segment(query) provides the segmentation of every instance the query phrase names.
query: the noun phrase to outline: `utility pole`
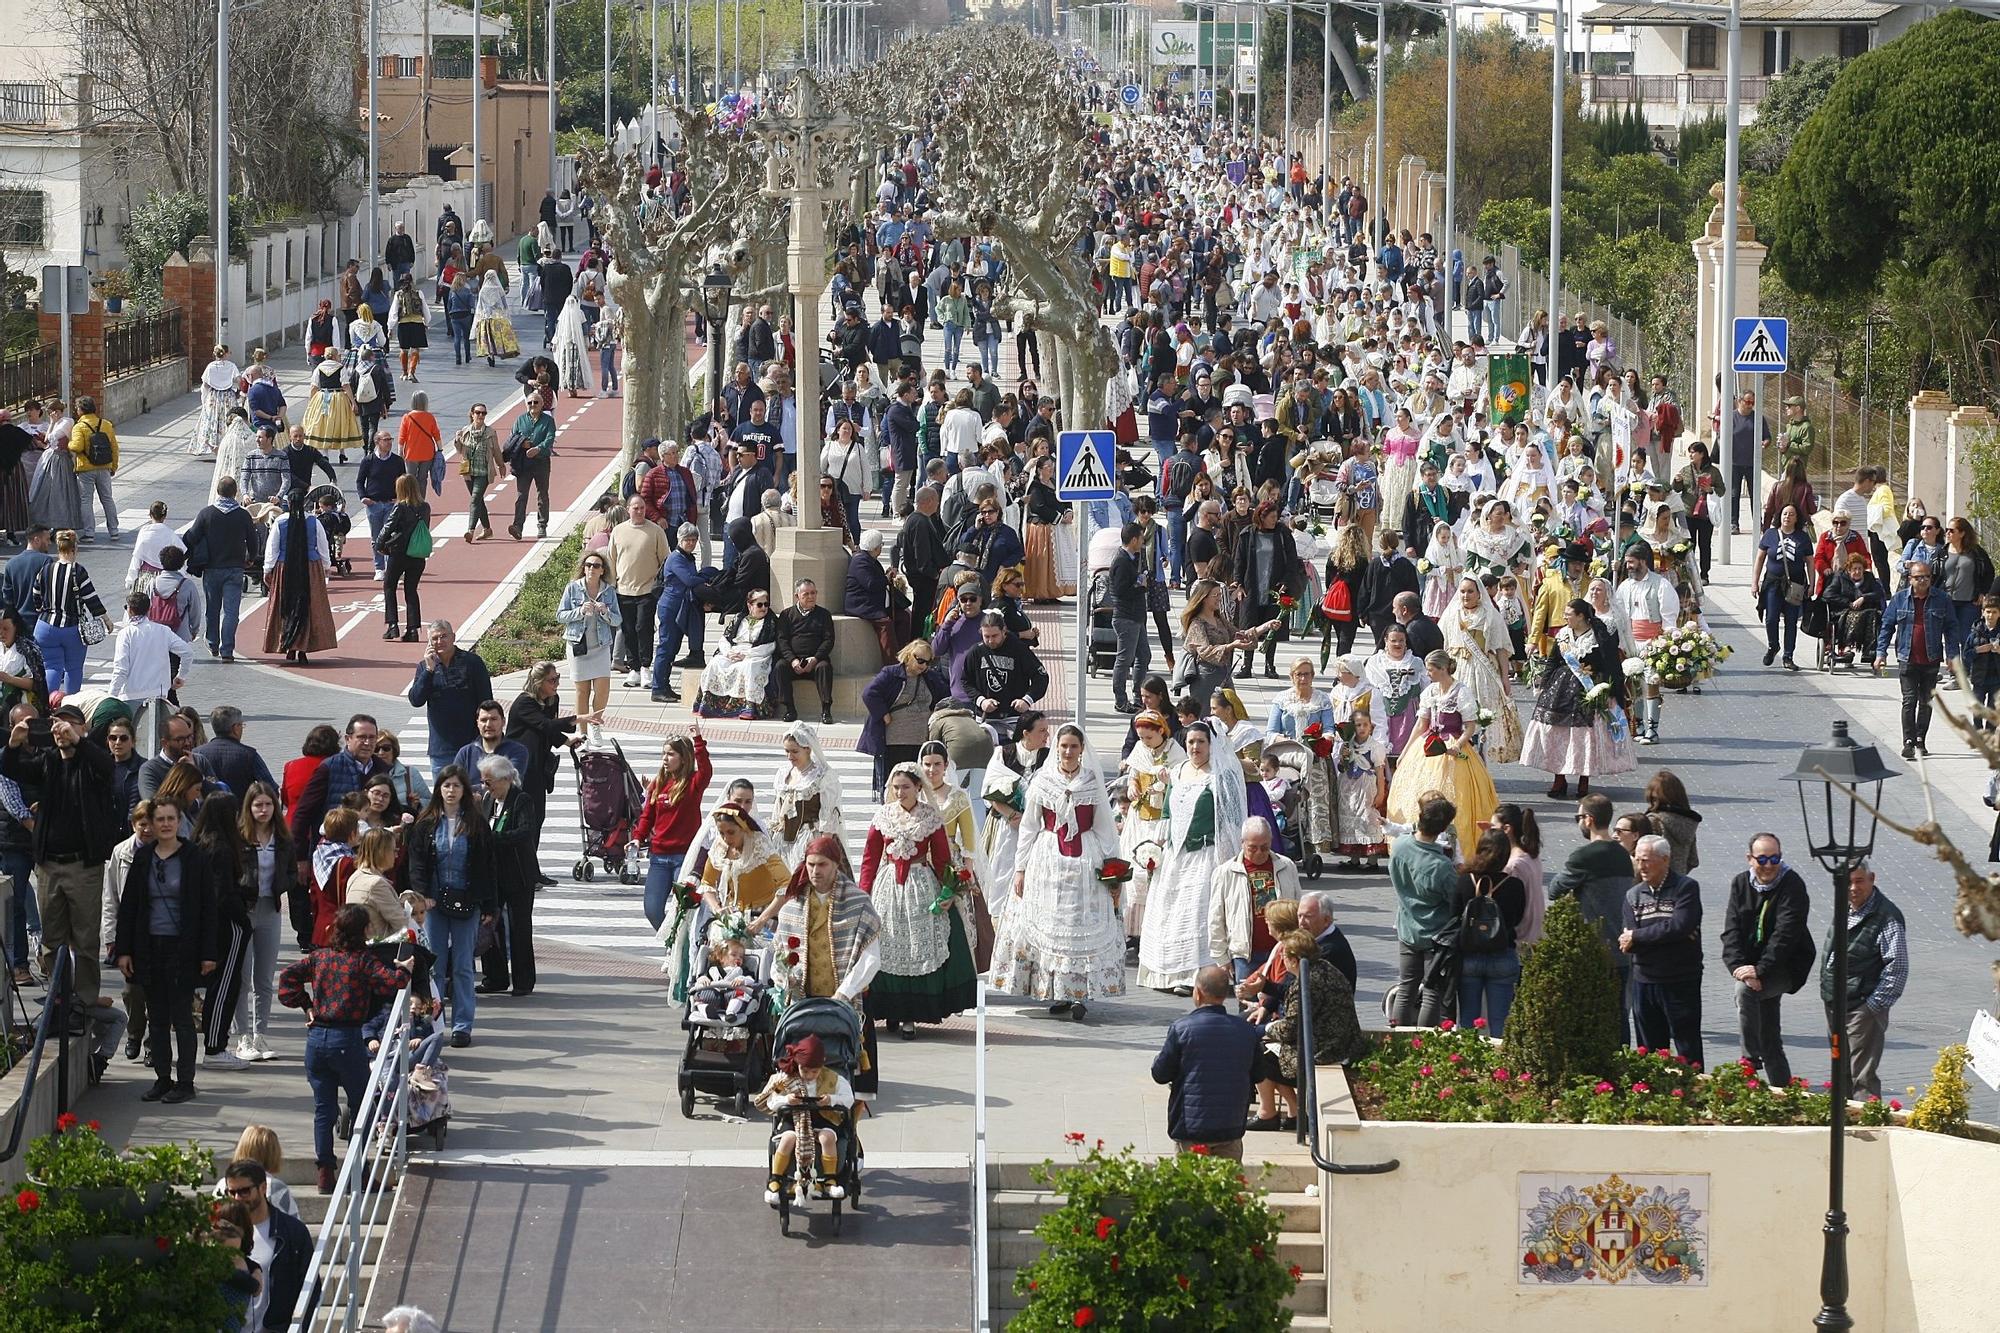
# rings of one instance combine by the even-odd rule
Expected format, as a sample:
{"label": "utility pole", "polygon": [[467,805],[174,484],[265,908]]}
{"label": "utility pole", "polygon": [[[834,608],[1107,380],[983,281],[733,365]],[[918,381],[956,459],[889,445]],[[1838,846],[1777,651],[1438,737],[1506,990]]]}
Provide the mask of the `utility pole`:
{"label": "utility pole", "polygon": [[[1553,45],[1550,212],[1549,305],[1552,320],[1560,317],[1561,303],[1563,132],[1565,119],[1566,33],[1567,19],[1564,0],[1555,0]],[[1548,385],[1553,393],[1554,382],[1552,377]],[[1551,359],[1554,354],[1552,325]]]}
{"label": "utility pole", "polygon": [[[1733,362],[1733,336],[1737,297],[1736,253],[1739,242],[1737,223],[1740,180],[1740,150],[1735,120],[1740,114],[1741,34],[1741,0],[1729,0],[1726,65],[1727,99],[1724,177],[1721,205],[1722,223],[1717,326],[1712,332],[1716,340],[1716,364],[1722,380],[1716,416],[1720,425],[1716,447],[1723,456],[1727,519],[1717,523],[1714,534],[1723,563],[1732,563],[1731,534],[1737,520],[1735,490],[1737,469],[1734,461],[1733,416],[1737,385]],[[1759,447],[1760,424],[1753,413],[1751,432],[1753,467],[1761,452]]]}
{"label": "utility pole", "polygon": [[432,49],[430,29],[430,0],[423,0],[420,79],[420,170],[428,173],[430,164],[431,130]]}
{"label": "utility pole", "polygon": [[557,94],[555,52],[556,0],[547,0],[546,60],[547,102],[547,145],[548,189],[554,191],[556,184],[557,145],[556,140]]}
{"label": "utility pole", "polygon": [[[214,218],[215,343],[228,343],[228,292],[230,211],[229,188],[229,78],[230,0],[218,0],[218,13],[214,143],[215,193]],[[68,399],[69,323],[67,305],[64,305],[63,335],[65,372],[65,403]],[[67,301],[67,269],[59,286]],[[372,114],[373,70],[370,77]],[[374,144],[371,125],[370,149]]]}
{"label": "utility pole", "polygon": [[611,39],[612,13],[611,0],[604,0],[603,17],[603,54],[602,79],[604,134],[605,149],[609,153],[612,143],[612,107],[611,84],[612,43]]}
{"label": "utility pole", "polygon": [[1375,76],[1374,177],[1371,190],[1376,232],[1380,234],[1386,199],[1385,187],[1386,176],[1385,161],[1386,88],[1385,84],[1386,18],[1388,0],[1377,0],[1377,32],[1375,58]]}
{"label": "utility pole", "polygon": [[1294,39],[1294,6],[1291,0],[1285,0],[1285,64],[1283,120],[1283,150],[1281,161],[1287,170],[1287,177],[1283,185],[1289,189],[1289,169],[1292,153],[1292,123]]}
{"label": "utility pole", "polygon": [[[368,215],[366,232],[369,254],[367,263],[371,266],[380,261],[381,254],[379,235],[379,120],[377,100],[377,83],[379,71],[379,0],[369,0],[367,109]],[[227,259],[226,235],[217,239],[218,267],[226,267]]]}
{"label": "utility pole", "polygon": [[481,124],[485,94],[483,83],[483,0],[472,0],[473,30],[473,57],[471,114],[472,204],[466,225],[467,233],[484,214],[481,190],[482,166],[482,139]]}
{"label": "utility pole", "polygon": [[[1445,141],[1445,169],[1444,220],[1440,242],[1447,254],[1454,245],[1456,213],[1455,207],[1457,114],[1458,30],[1456,14],[1456,0],[1445,0],[1447,11],[1447,119]],[[1488,330],[1489,341],[1493,340],[1493,331]]]}

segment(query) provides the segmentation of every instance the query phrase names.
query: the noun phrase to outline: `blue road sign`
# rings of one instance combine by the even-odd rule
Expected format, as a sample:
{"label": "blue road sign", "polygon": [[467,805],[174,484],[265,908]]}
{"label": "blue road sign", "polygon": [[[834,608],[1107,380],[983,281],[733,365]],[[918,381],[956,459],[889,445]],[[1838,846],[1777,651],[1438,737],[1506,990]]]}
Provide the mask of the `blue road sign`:
{"label": "blue road sign", "polygon": [[1141,89],[1136,83],[1127,83],[1120,89],[1120,99],[1126,107],[1134,107],[1139,103],[1141,96]]}
{"label": "blue road sign", "polygon": [[1204,88],[1197,93],[1197,104],[1203,106],[1213,106],[1215,98],[1214,89]]}
{"label": "blue road sign", "polygon": [[1732,342],[1732,369],[1737,372],[1766,373],[1784,373],[1788,367],[1788,322],[1786,318],[1755,316],[1735,318]]}
{"label": "blue road sign", "polygon": [[1110,499],[1114,493],[1113,472],[1115,460],[1116,436],[1111,430],[1060,432],[1057,441],[1057,496],[1064,501],[1089,501]]}

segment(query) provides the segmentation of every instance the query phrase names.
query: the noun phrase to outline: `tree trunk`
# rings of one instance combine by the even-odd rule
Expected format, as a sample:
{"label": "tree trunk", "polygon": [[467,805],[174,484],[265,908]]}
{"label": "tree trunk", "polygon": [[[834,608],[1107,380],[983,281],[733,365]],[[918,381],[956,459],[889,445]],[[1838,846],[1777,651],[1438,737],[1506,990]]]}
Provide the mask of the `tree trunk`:
{"label": "tree trunk", "polygon": [[688,399],[689,371],[686,353],[686,304],[675,280],[667,279],[660,282],[663,293],[658,303],[662,316],[657,320],[655,357],[659,366],[658,417],[662,437],[685,441],[690,416]]}
{"label": "tree trunk", "polygon": [[636,457],[639,441],[662,435],[657,387],[659,362],[658,346],[660,329],[651,304],[643,299],[639,283],[628,281],[629,299],[620,302],[625,322],[623,340],[624,358],[621,461],[628,468]]}

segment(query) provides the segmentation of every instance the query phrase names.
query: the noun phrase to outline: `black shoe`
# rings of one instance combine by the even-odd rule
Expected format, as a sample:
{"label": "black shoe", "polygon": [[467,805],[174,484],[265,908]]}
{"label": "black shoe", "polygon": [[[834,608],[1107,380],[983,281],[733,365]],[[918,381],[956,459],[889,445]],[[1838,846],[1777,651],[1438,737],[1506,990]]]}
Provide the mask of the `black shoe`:
{"label": "black shoe", "polygon": [[1906,742],[1901,747],[1901,757],[1907,760],[1915,758],[1916,750],[1914,743]]}
{"label": "black shoe", "polygon": [[167,1104],[179,1104],[191,1100],[196,1094],[196,1088],[191,1084],[179,1084],[162,1094],[159,1100]]}
{"label": "black shoe", "polygon": [[692,657],[684,657],[673,663],[674,667],[678,669],[701,668],[705,663]]}
{"label": "black shoe", "polygon": [[157,1102],[162,1100],[173,1091],[173,1085],[164,1081],[157,1081],[141,1095],[141,1100],[148,1102]]}
{"label": "black shoe", "polygon": [[1790,671],[1796,672],[1801,669],[1791,657],[1785,657],[1782,662],[1783,668]]}
{"label": "black shoe", "polygon": [[513,988],[509,993],[514,997],[526,997],[532,994],[534,988],[532,986],[524,988],[520,987]]}
{"label": "black shoe", "polygon": [[1568,796],[1568,784],[1566,776],[1558,775],[1548,789],[1546,795],[1553,799],[1560,799]]}
{"label": "black shoe", "polygon": [[505,993],[511,993],[511,983],[507,982],[494,983],[486,981],[481,981],[474,986],[475,993],[485,995]]}
{"label": "black shoe", "polygon": [[540,886],[547,887],[552,887],[558,882],[545,874],[537,874],[536,881]]}
{"label": "black shoe", "polygon": [[789,708],[783,711],[782,719],[788,723],[795,723],[799,720],[798,715],[795,709]]}
{"label": "black shoe", "polygon": [[1926,758],[1930,757],[1926,743],[1920,741],[1916,743],[1915,747],[1917,755]]}
{"label": "black shoe", "polygon": [[419,641],[419,635],[417,629],[411,628],[404,631],[401,637],[401,641],[413,643]]}
{"label": "black shoe", "polygon": [[1114,701],[1114,711],[1121,714],[1134,715],[1139,711],[1137,705],[1123,700]]}
{"label": "black shoe", "polygon": [[1061,1001],[1050,1005],[1048,1012],[1054,1015],[1067,1015],[1073,1007],[1073,1002]]}
{"label": "black shoe", "polygon": [[1082,1002],[1077,1002],[1070,1007],[1069,1016],[1073,1022],[1081,1023],[1085,1018],[1087,1006]]}
{"label": "black shoe", "polygon": [[450,1038],[450,1045],[454,1048],[463,1048],[468,1047],[473,1043],[469,1031],[459,1030],[454,1030]]}
{"label": "black shoe", "polygon": [[822,725],[831,725],[833,720],[830,708],[822,708]]}
{"label": "black shoe", "polygon": [[138,1038],[128,1038],[124,1046],[124,1056],[129,1061],[137,1061],[140,1057],[140,1042]]}
{"label": "black shoe", "polygon": [[1248,1120],[1244,1128],[1246,1132],[1274,1132],[1280,1130],[1282,1121],[1278,1116],[1253,1118]]}
{"label": "black shoe", "polygon": [[224,664],[233,664],[236,660],[233,653],[226,653],[219,656],[219,661]]}
{"label": "black shoe", "polygon": [[680,695],[671,690],[654,689],[650,693],[651,700],[656,703],[678,703],[681,699]]}
{"label": "black shoe", "polygon": [[1777,650],[1773,648],[1767,650],[1763,657],[1763,665],[1768,667],[1776,660],[1777,654]]}
{"label": "black shoe", "polygon": [[390,641],[397,640],[401,634],[399,627],[394,624],[389,624],[385,629],[381,637],[386,641]]}

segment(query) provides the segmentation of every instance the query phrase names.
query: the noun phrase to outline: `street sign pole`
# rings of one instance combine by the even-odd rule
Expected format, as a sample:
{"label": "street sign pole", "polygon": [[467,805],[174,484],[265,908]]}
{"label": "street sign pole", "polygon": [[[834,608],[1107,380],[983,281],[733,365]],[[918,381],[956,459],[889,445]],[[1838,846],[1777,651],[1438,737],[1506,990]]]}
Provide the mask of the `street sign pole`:
{"label": "street sign pole", "polygon": [[72,379],[72,323],[68,299],[68,281],[60,280],[54,284],[60,320],[60,380],[63,411],[52,415],[51,419],[57,419],[64,415],[74,416],[71,399]]}
{"label": "street sign pole", "polygon": [[1091,607],[1088,582],[1089,510],[1084,502],[1078,501],[1073,504],[1077,536],[1078,568],[1076,630],[1072,715],[1079,726],[1084,725],[1086,714]]}
{"label": "street sign pole", "polygon": [[1061,431],[1057,438],[1057,498],[1075,505],[1078,575],[1073,716],[1081,725],[1085,717],[1091,613],[1088,579],[1089,519],[1087,502],[1111,499],[1115,495],[1116,437],[1111,431]]}

